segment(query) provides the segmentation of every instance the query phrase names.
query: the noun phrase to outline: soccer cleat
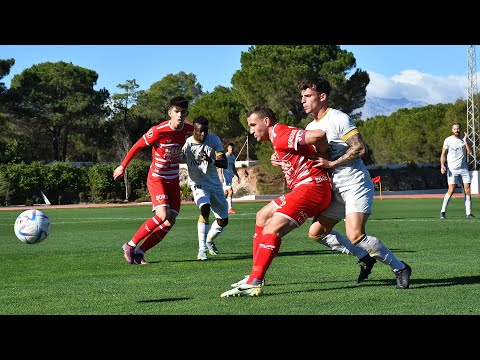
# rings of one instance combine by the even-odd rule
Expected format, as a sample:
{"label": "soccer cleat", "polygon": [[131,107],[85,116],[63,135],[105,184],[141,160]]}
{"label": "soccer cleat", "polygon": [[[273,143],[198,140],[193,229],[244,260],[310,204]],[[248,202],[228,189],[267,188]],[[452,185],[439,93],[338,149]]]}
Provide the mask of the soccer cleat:
{"label": "soccer cleat", "polygon": [[249,277],[249,275],[246,275],[243,279],[236,282],[232,284],[231,285],[232,288],[235,288],[241,285],[245,284]]}
{"label": "soccer cleat", "polygon": [[144,255],[143,253],[135,253],[134,256],[134,263],[136,264],[143,265],[147,265],[150,263],[145,260]]}
{"label": "soccer cleat", "polygon": [[446,219],[446,217],[445,212],[441,212],[440,217],[440,219]]}
{"label": "soccer cleat", "polygon": [[[249,277],[249,275],[246,275],[243,279],[235,283],[231,284],[232,289],[233,288],[237,287],[246,283]],[[265,280],[264,278],[261,285],[264,286],[266,285]]]}
{"label": "soccer cleat", "polygon": [[256,285],[246,284],[246,283],[227,291],[221,294],[221,297],[251,297],[260,296],[263,294],[262,285]]}
{"label": "soccer cleat", "polygon": [[208,247],[208,252],[212,255],[218,255],[219,253],[219,252],[212,240],[211,242],[207,241],[206,243],[207,249]]}
{"label": "soccer cleat", "polygon": [[124,257],[125,259],[128,264],[134,264],[134,255],[135,247],[131,246],[127,243],[125,243],[122,247],[122,248],[124,251]]}
{"label": "soccer cleat", "polygon": [[411,267],[409,265],[402,261],[403,264],[405,264],[405,268],[401,270],[397,271],[394,272],[396,277],[396,284],[397,282],[396,288],[399,289],[405,289],[409,288],[410,282],[410,278],[412,271]]}
{"label": "soccer cleat", "polygon": [[466,215],[466,219],[471,220],[475,219],[475,216],[472,214],[468,214],[470,215]]}
{"label": "soccer cleat", "polygon": [[377,260],[369,255],[370,254],[367,254],[358,261],[358,263],[360,266],[360,273],[357,280],[357,283],[360,283],[367,279],[368,277],[371,273],[372,269],[375,264]]}
{"label": "soccer cleat", "polygon": [[236,211],[232,208],[231,207],[228,211],[228,214],[236,214]]}
{"label": "soccer cleat", "polygon": [[207,252],[206,250],[199,250],[197,257],[198,260],[202,260],[203,261],[208,259]]}

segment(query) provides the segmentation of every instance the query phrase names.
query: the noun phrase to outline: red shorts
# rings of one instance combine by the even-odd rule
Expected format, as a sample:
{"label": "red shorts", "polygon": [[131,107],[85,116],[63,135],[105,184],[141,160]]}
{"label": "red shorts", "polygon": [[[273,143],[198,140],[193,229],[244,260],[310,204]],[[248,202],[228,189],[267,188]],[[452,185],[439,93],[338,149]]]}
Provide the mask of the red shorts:
{"label": "red shorts", "polygon": [[149,178],[147,181],[147,187],[149,191],[152,203],[152,211],[154,211],[157,207],[162,206],[169,206],[170,209],[176,211],[178,214],[180,210],[181,200],[180,185],[179,181],[166,182],[158,181],[151,181]]}
{"label": "red shorts", "polygon": [[295,223],[299,228],[308,218],[315,217],[328,208],[331,200],[331,187],[328,181],[321,182],[323,183],[311,185],[301,185],[293,189],[291,192],[281,196],[273,201],[278,208],[274,213],[279,213],[286,217]]}

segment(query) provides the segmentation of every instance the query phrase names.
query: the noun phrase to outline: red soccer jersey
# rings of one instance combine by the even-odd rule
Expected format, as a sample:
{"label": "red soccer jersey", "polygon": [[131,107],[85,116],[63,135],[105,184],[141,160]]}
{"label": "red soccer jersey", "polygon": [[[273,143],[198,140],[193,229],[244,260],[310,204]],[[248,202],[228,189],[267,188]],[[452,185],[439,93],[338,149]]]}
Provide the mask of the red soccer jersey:
{"label": "red soccer jersey", "polygon": [[313,184],[328,181],[328,175],[325,169],[321,167],[313,167],[314,163],[307,156],[316,154],[316,148],[312,145],[299,146],[298,143],[300,137],[305,130],[281,124],[276,124],[273,129],[273,147],[275,152],[278,156],[278,160],[281,161],[281,166],[289,189],[292,189],[299,185],[306,184]]}
{"label": "red soccer jersey", "polygon": [[154,181],[179,179],[179,163],[182,157],[182,148],[185,143],[187,138],[193,134],[193,126],[190,122],[185,121],[182,129],[178,130],[174,130],[170,125],[168,120],[150,128],[137,142],[130,150],[121,165],[125,168],[131,160],[136,156],[140,150],[148,146],[152,146],[152,163],[149,171],[148,178]]}

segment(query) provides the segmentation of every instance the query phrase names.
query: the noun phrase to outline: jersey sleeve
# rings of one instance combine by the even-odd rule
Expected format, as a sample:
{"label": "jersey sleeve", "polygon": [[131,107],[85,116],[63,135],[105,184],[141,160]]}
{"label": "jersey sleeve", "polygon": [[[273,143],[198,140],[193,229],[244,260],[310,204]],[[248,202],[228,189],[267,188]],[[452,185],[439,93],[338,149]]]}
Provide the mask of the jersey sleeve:
{"label": "jersey sleeve", "polygon": [[131,147],[121,164],[122,167],[126,168],[130,162],[141,150],[150,145],[145,141],[144,137],[142,137]]}

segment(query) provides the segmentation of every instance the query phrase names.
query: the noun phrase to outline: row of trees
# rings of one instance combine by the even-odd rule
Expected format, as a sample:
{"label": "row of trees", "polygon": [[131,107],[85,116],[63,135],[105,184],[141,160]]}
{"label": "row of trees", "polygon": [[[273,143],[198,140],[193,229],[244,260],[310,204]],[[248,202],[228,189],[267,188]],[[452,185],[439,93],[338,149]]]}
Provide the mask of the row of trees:
{"label": "row of trees", "polygon": [[[364,105],[366,89],[369,79],[368,74],[360,69],[354,69],[356,65],[353,54],[335,45],[283,46],[262,46],[251,46],[247,52],[241,53],[241,68],[232,76],[232,88],[219,86],[209,93],[204,93],[194,74],[182,72],[168,75],[156,82],[147,90],[138,90],[139,86],[133,78],[117,86],[120,92],[110,95],[106,89],[94,90],[99,75],[95,71],[64,62],[46,62],[35,65],[14,76],[9,89],[2,83],[0,115],[2,123],[0,138],[1,162],[36,161],[89,161],[96,162],[119,161],[131,144],[151,126],[166,118],[168,102],[172,96],[182,95],[190,99],[189,120],[200,114],[210,119],[212,132],[216,133],[226,142],[232,141],[241,146],[248,132],[244,119],[245,111],[255,103],[267,103],[289,124],[298,125],[304,115],[299,100],[298,84],[306,77],[321,74],[329,77],[334,88],[332,105],[358,116],[351,111]],[[15,59],[1,60],[0,79],[8,74]]]}
{"label": "row of trees", "polygon": [[[231,77],[232,87],[217,86],[212,92],[203,92],[201,85],[192,73],[169,74],[155,83],[147,90],[140,90],[135,78],[116,86],[120,90],[112,95],[105,89],[93,90],[99,77],[95,71],[64,62],[47,62],[34,65],[13,77],[10,87],[0,82],[0,163],[13,163],[39,161],[46,163],[54,161],[83,162],[118,162],[130,147],[149,127],[167,118],[168,101],[174,96],[182,95],[190,99],[189,120],[201,114],[209,118],[211,132],[217,133],[225,143],[234,141],[238,149],[242,146],[248,131],[245,121],[245,111],[256,103],[267,103],[285,124],[303,127],[308,121],[301,105],[298,84],[311,75],[323,75],[331,81],[333,89],[329,105],[344,111],[355,119],[371,151],[366,161],[380,165],[392,163],[430,163],[438,161],[442,139],[450,134],[450,124],[457,120],[465,126],[466,103],[460,100],[453,104],[439,104],[416,109],[398,111],[390,116],[379,116],[363,121],[358,110],[364,105],[369,76],[364,70],[357,69],[354,55],[335,45],[254,45],[240,55],[241,68]],[[270,158],[271,144],[254,142],[254,149],[250,153],[252,159]],[[10,72],[15,63],[14,59],[0,60],[0,80]]]}

